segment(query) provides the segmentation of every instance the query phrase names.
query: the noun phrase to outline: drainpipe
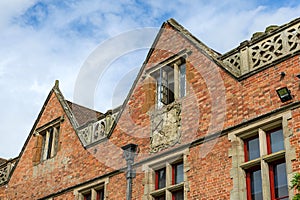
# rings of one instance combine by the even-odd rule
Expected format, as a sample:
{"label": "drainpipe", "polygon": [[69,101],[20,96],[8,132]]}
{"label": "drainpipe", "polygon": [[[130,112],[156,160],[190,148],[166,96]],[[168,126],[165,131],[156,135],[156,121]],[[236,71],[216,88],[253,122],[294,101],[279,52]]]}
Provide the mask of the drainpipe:
{"label": "drainpipe", "polygon": [[125,158],[127,166],[126,176],[127,182],[126,199],[127,200],[131,200],[132,198],[132,180],[135,176],[135,170],[133,170],[134,159],[137,154],[137,146],[139,145],[133,144],[129,144],[122,147],[121,147],[123,150],[123,157]]}

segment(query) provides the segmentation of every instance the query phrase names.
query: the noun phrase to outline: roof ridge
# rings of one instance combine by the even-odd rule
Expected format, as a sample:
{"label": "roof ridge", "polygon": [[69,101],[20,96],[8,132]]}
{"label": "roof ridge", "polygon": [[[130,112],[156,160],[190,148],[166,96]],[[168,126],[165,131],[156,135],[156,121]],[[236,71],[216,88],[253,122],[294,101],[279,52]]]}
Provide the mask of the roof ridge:
{"label": "roof ridge", "polygon": [[168,23],[174,28],[190,39],[190,40],[198,45],[200,45],[200,48],[204,50],[209,56],[216,58],[222,54],[213,49],[209,47],[204,43],[201,41],[189,31],[183,26],[179,23],[173,18],[171,18],[167,20],[167,24]]}

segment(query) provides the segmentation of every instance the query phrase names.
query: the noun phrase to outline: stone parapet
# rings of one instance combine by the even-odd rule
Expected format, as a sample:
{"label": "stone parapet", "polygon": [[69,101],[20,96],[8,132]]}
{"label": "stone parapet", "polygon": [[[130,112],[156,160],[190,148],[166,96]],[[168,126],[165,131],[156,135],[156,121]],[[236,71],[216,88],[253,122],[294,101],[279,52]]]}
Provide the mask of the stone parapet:
{"label": "stone parapet", "polygon": [[87,146],[97,142],[103,139],[107,138],[108,134],[109,134],[118,114],[119,114],[119,111],[112,113],[105,114],[107,115],[103,118],[95,122],[92,122],[88,124],[83,127],[78,128],[78,135],[80,139],[84,146]]}
{"label": "stone parapet", "polygon": [[277,28],[272,29],[272,31],[265,30],[267,31],[261,34],[257,37],[253,37],[252,40],[241,43],[239,47],[221,56],[220,59],[225,65],[228,70],[236,76],[240,77],[254,71],[270,66],[279,61],[292,55],[300,52],[300,17],[299,19],[294,20],[289,23]]}
{"label": "stone parapet", "polygon": [[9,160],[4,163],[0,165],[0,185],[5,184],[8,180],[10,173],[15,165],[15,164],[17,160],[18,159],[11,159]]}

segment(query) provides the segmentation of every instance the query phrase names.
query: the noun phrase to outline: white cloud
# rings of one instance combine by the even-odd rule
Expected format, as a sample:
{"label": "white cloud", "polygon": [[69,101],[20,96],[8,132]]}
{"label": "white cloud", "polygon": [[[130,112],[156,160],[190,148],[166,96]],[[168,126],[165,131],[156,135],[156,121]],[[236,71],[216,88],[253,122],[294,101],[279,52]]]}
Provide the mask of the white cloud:
{"label": "white cloud", "polygon": [[[283,24],[297,17],[300,12],[300,3],[296,2],[296,6],[290,7],[282,2],[262,5],[257,1],[245,1],[235,0],[223,1],[215,0],[211,1],[179,0],[167,4],[163,1],[157,0],[152,0],[141,3],[129,0],[124,1],[92,0],[88,1],[82,0],[75,1],[71,0],[0,0],[0,89],[3,95],[0,96],[0,110],[2,111],[0,132],[2,138],[0,142],[0,156],[7,158],[17,156],[47,95],[56,79],[60,79],[60,86],[66,98],[72,100],[76,79],[81,67],[88,56],[101,42],[125,32],[136,28],[151,27],[159,27],[168,18],[173,17],[202,41],[217,51],[224,52],[236,47],[239,43],[246,39],[250,39],[252,33],[256,31],[263,31],[265,27],[271,24]],[[116,61],[114,67],[115,71],[105,75],[107,79],[99,80],[95,98],[100,105],[95,107],[104,109],[112,105],[112,100],[104,99],[108,94],[116,97],[117,101],[121,98],[118,91],[123,89],[118,87],[127,85],[115,79],[116,76],[127,79],[126,75],[130,72],[130,68],[140,67],[145,57],[145,53],[138,56],[140,64],[129,59],[121,64]],[[122,48],[123,43],[116,46],[116,48]],[[38,2],[40,3],[40,7],[33,7]],[[112,94],[112,87],[116,94]],[[123,74],[125,66],[127,71]]]}
{"label": "white cloud", "polygon": [[10,22],[12,17],[21,13],[27,8],[32,5],[33,5],[36,0],[1,0],[0,3],[0,29],[4,28],[9,25]]}

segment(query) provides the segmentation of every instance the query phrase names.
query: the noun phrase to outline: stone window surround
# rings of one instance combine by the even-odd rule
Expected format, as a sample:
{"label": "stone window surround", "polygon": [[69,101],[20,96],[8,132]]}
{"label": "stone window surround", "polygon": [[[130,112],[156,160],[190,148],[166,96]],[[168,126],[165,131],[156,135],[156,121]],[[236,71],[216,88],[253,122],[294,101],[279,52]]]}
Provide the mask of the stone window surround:
{"label": "stone window surround", "polygon": [[[60,132],[61,131],[60,128],[61,123],[64,121],[64,116],[61,116],[51,121],[40,127],[35,130],[34,135],[35,136],[44,136],[43,132],[47,131],[46,132],[45,138],[46,136],[46,141],[48,141],[50,136],[49,137],[49,133],[47,130],[52,127],[56,128],[55,129],[53,135],[54,133],[53,142],[52,140],[51,154],[49,158],[46,158],[46,154],[45,151],[49,149],[48,148],[47,145],[43,144],[41,154],[41,159],[39,160],[44,161],[50,159],[56,155],[58,148],[58,143]],[[57,129],[58,126],[58,131]]]}
{"label": "stone window surround", "polygon": [[[180,188],[183,188],[184,194],[184,200],[187,200],[187,193],[189,190],[189,186],[187,178],[187,171],[189,171],[189,165],[187,159],[187,157],[189,153],[189,149],[185,149],[178,152],[174,152],[170,155],[165,156],[147,163],[142,166],[142,171],[146,172],[145,173],[145,177],[143,181],[144,183],[144,195],[143,200],[154,200],[156,196],[164,193],[165,192],[167,193],[166,198],[166,200],[172,200],[172,194],[171,192],[175,191]],[[172,165],[177,163],[182,161],[183,165],[184,180],[183,183],[175,184],[177,185],[172,185]],[[165,167],[166,169],[166,187],[161,189],[155,190],[155,171],[163,168]]]}
{"label": "stone window surround", "polygon": [[109,178],[102,178],[104,179],[97,180],[83,186],[76,188],[73,193],[75,197],[75,200],[84,200],[84,198],[83,194],[89,192],[89,190],[92,194],[92,200],[96,200],[96,190],[100,189],[104,189],[104,200],[108,199],[107,198],[107,185],[109,182]]}
{"label": "stone window surround", "polygon": [[[291,148],[289,140],[291,135],[291,131],[288,127],[288,120],[292,118],[291,110],[285,112],[274,115],[262,120],[256,122],[242,128],[233,131],[228,134],[228,137],[231,142],[232,146],[229,150],[229,157],[232,157],[232,168],[230,172],[233,180],[233,189],[231,192],[230,199],[235,200],[235,199],[246,200],[247,198],[246,184],[245,169],[249,168],[252,163],[256,161],[256,158],[254,161],[244,162],[244,152],[243,139],[250,137],[256,134],[260,135],[259,136],[260,140],[265,140],[265,131],[281,126],[283,131],[284,142],[285,150],[281,151],[268,155],[262,156],[259,158],[261,162],[262,174],[263,195],[270,196],[270,191],[269,182],[265,181],[269,179],[268,174],[268,166],[267,161],[285,156],[287,175],[287,179],[288,185],[293,177],[292,166],[292,161],[296,158],[295,154],[295,150]],[[293,195],[293,191],[290,190],[289,193],[290,199]],[[264,143],[265,141],[261,142]]]}
{"label": "stone window surround", "polygon": [[[158,71],[158,70],[167,66],[174,68],[174,78],[176,77],[176,79],[174,79],[174,98],[175,101],[179,99],[180,98],[184,98],[188,93],[187,84],[187,80],[185,80],[185,93],[183,97],[180,97],[180,85],[179,81],[180,77],[179,78],[180,72],[180,67],[184,62],[186,65],[187,61],[186,62],[187,58],[191,52],[190,50],[185,49],[176,54],[157,64],[153,67],[150,69],[146,70],[146,76],[149,76],[154,78],[153,74]],[[158,101],[158,98],[156,98],[156,104],[157,108],[160,108]],[[185,76],[187,76],[187,71],[185,71]]]}

